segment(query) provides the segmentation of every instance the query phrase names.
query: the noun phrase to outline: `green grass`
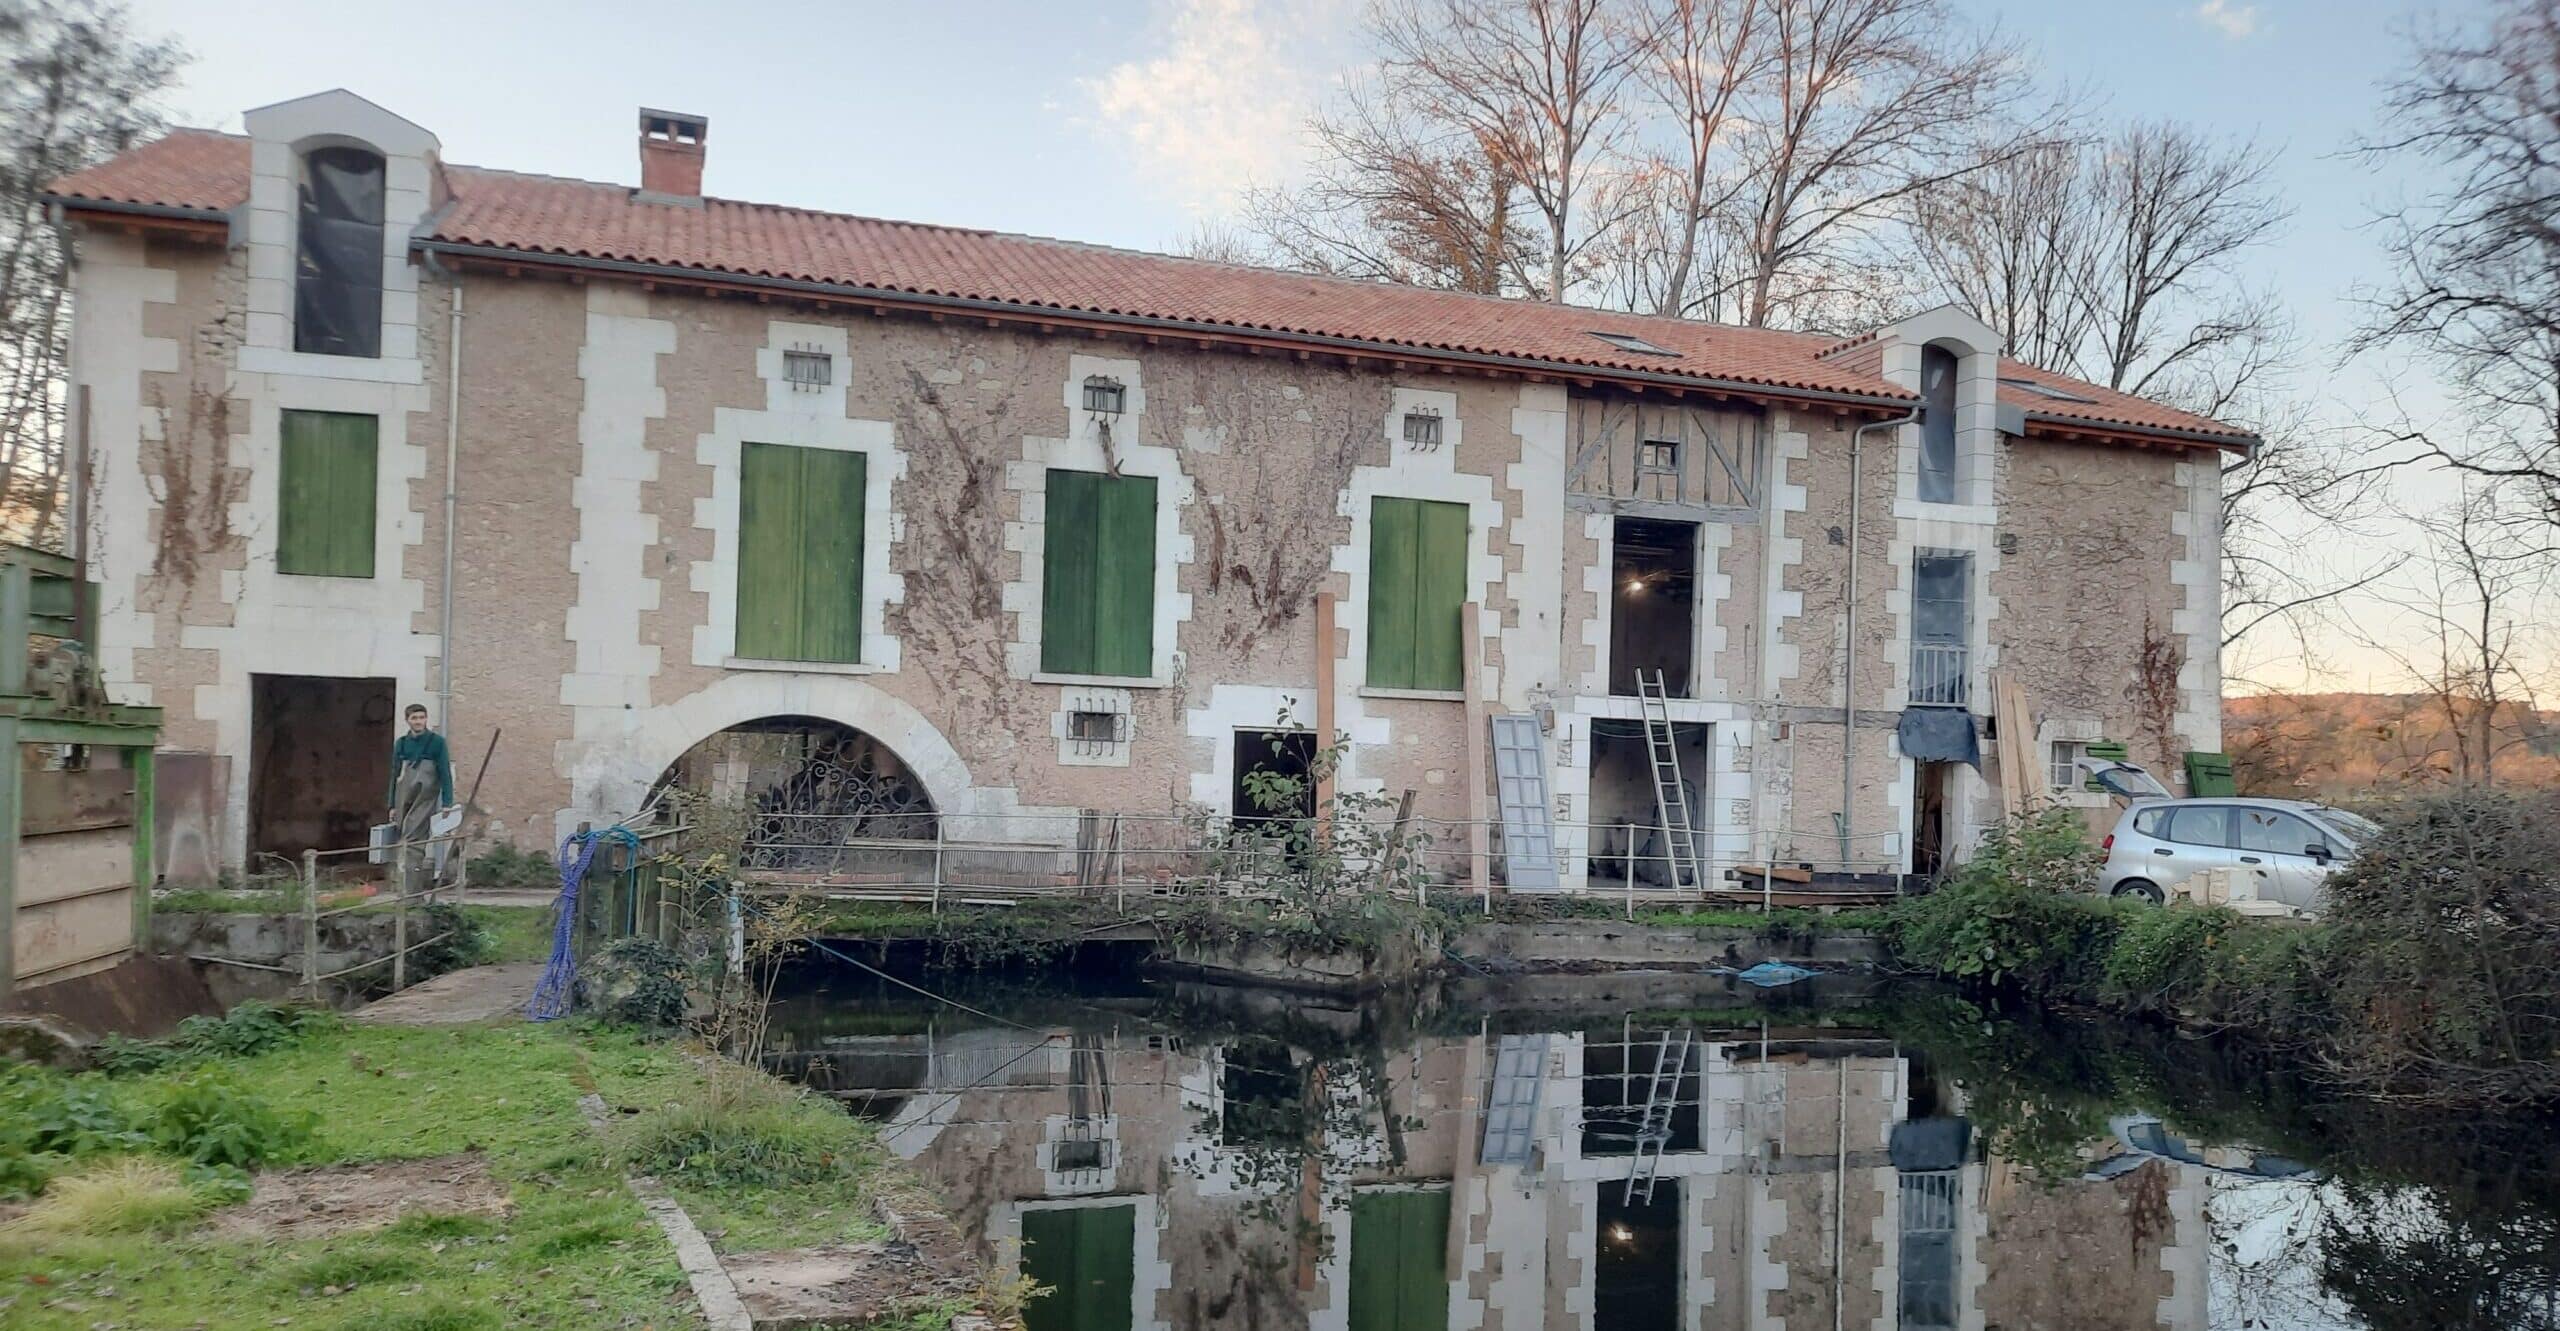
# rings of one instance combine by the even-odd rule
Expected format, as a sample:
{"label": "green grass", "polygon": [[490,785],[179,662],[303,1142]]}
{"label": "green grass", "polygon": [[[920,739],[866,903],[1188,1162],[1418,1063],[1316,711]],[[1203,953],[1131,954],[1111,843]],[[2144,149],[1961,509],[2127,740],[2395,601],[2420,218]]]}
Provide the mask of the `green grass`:
{"label": "green grass", "polygon": [[554,906],[471,906],[464,907],[465,914],[481,933],[485,941],[483,960],[489,963],[545,961],[551,953],[556,912]]}
{"label": "green grass", "polygon": [[[221,1238],[202,1226],[174,1234],[92,1235],[0,1246],[0,1303],[11,1331],[85,1331],[93,1325],[453,1331],[532,1325],[555,1329],[694,1326],[683,1277],[664,1238],[624,1187],[612,1153],[588,1127],[577,1106],[582,1087],[594,1086],[612,1107],[644,1111],[702,1100],[719,1064],[622,1033],[569,1026],[516,1026],[440,1029],[355,1027],[316,1032],[287,1048],[212,1063],[280,1114],[310,1113],[316,1122],[285,1164],[388,1161],[480,1150],[515,1205],[507,1217],[413,1215],[383,1230],[282,1243]],[[868,1193],[905,1176],[870,1144],[869,1130],[818,1101],[793,1099],[787,1112],[820,1130],[838,1125],[853,1146],[848,1165],[824,1180],[761,1190],[722,1180],[673,1182],[675,1193],[725,1251],[875,1234]],[[144,1095],[170,1072],[118,1079]]]}

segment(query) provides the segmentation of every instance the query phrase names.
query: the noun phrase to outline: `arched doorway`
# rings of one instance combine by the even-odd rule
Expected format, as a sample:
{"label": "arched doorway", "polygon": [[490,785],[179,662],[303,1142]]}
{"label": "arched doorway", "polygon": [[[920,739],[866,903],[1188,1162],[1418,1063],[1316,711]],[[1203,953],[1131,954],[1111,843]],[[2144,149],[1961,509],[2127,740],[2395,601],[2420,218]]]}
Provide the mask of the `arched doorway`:
{"label": "arched doorway", "polygon": [[717,806],[744,809],[752,818],[745,853],[747,870],[774,875],[835,877],[860,874],[905,856],[879,842],[934,841],[939,815],[923,782],[899,755],[871,735],[840,723],[810,716],[774,716],[744,722],[713,733],[686,750],[657,778],[657,793],[678,787]]}

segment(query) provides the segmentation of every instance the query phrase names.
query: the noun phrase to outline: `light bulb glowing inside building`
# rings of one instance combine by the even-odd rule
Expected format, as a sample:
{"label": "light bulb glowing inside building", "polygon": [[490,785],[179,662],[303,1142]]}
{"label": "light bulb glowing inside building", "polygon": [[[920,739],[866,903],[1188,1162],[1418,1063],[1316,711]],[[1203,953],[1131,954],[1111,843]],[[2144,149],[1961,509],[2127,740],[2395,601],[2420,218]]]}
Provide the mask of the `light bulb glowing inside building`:
{"label": "light bulb glowing inside building", "polygon": [[1623,1223],[1616,1223],[1611,1226],[1609,1235],[1612,1241],[1619,1244],[1629,1244],[1633,1242],[1634,1236],[1631,1228]]}
{"label": "light bulb glowing inside building", "polygon": [[1642,592],[1644,584],[1641,579],[1629,579],[1625,586],[1625,593],[1630,594],[1636,594]]}

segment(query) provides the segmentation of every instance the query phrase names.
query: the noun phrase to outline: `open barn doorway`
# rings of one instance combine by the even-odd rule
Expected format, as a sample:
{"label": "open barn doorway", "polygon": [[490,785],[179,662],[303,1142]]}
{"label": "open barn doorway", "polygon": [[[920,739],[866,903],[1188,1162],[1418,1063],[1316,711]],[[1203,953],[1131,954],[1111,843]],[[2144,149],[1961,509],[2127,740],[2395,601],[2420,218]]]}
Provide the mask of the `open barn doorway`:
{"label": "open barn doorway", "polygon": [[1669,698],[1696,697],[1694,682],[1699,523],[1620,517],[1615,520],[1612,547],[1612,588],[1609,678],[1613,695],[1635,695],[1639,676],[1659,672]]}
{"label": "open barn doorway", "polygon": [[367,846],[372,825],[385,819],[389,808],[390,752],[395,736],[396,682],[388,678],[340,678],[253,674],[248,849],[253,856],[272,855],[297,863],[304,849],[342,850]]}

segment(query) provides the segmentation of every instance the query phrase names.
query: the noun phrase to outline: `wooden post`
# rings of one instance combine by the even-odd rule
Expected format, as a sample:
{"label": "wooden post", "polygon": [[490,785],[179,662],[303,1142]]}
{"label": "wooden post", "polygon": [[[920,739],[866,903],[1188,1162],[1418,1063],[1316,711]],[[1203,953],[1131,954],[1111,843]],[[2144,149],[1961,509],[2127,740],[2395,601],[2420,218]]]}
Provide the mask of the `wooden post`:
{"label": "wooden post", "polygon": [[133,913],[134,947],[138,954],[148,947],[153,890],[157,879],[156,850],[156,776],[155,751],[148,742],[124,749],[133,775],[133,815],[134,819],[133,874],[135,900]]}
{"label": "wooden post", "polygon": [[[20,722],[14,717],[0,717],[0,1000],[6,1000],[13,991],[15,977],[17,848],[19,843],[24,782],[24,763],[19,737]],[[23,657],[24,639],[19,638],[14,651]],[[9,648],[9,640],[0,637],[0,648]]]}
{"label": "wooden post", "polygon": [[[1396,858],[1402,849],[1416,796],[1414,789],[1406,788],[1400,797],[1395,817],[1382,853],[1381,871],[1392,872]],[[1425,883],[1421,875],[1416,875],[1416,904],[1425,904]]]}
{"label": "wooden post", "polygon": [[317,898],[317,867],[318,853],[314,848],[303,851],[304,922],[303,977],[304,998],[309,1001],[318,1001],[318,960],[319,928]]}
{"label": "wooden post", "polygon": [[947,824],[944,815],[935,814],[935,839],[933,855],[931,911],[937,917],[940,910],[945,879],[946,831]]}
{"label": "wooden post", "polygon": [[[1336,598],[1329,590],[1316,593],[1314,605],[1315,638],[1316,743],[1319,750],[1330,747],[1334,740],[1337,708],[1336,693]],[[1334,788],[1331,772],[1321,773],[1315,788],[1314,799],[1318,822],[1315,832],[1320,839],[1325,833],[1324,823],[1329,814]]]}
{"label": "wooden post", "polygon": [[1115,867],[1120,850],[1122,826],[1120,814],[1115,813],[1110,816],[1108,838],[1098,870],[1116,886],[1116,909],[1119,914],[1125,915],[1125,873]]}
{"label": "wooden post", "polygon": [[403,883],[394,893],[394,952],[392,962],[392,992],[397,993],[405,989],[406,955],[408,944],[408,889]]}
{"label": "wooden post", "polygon": [[1470,883],[1483,900],[1485,913],[1490,914],[1489,852],[1485,801],[1488,785],[1487,775],[1488,715],[1481,692],[1480,608],[1472,599],[1461,607],[1462,687],[1466,736],[1465,800]]}

